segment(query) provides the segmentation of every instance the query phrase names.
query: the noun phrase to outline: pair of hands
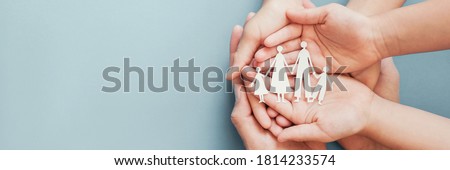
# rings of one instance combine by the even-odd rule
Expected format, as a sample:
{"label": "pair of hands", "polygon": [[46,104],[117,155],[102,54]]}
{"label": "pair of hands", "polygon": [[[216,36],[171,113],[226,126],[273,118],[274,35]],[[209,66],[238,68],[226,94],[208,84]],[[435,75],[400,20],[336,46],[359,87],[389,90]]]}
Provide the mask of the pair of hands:
{"label": "pair of hands", "polygon": [[[347,149],[378,148],[383,147],[365,137],[353,135],[363,131],[369,121],[370,115],[368,111],[374,94],[371,89],[376,93],[381,96],[394,101],[398,100],[398,73],[390,58],[381,61],[381,75],[377,62],[384,55],[379,52],[379,45],[372,41],[378,36],[370,19],[347,9],[339,5],[330,5],[318,8],[308,1],[290,1],[283,3],[272,1],[266,1],[262,8],[256,15],[250,13],[244,30],[240,27],[235,27],[232,34],[230,49],[231,55],[231,62],[235,66],[250,64],[259,65],[277,53],[274,47],[280,44],[285,47],[286,58],[288,62],[294,62],[298,51],[300,41],[307,41],[314,65],[319,67],[325,65],[325,56],[334,56],[333,67],[335,72],[340,65],[351,65],[347,71],[353,71],[351,75],[360,75],[354,77],[374,88],[370,88],[351,78],[342,76],[338,77],[349,91],[338,91],[328,92],[323,106],[302,102],[276,103],[272,93],[266,96],[266,102],[269,108],[262,104],[258,103],[258,99],[252,94],[246,94],[240,91],[243,84],[238,81],[233,81],[239,88],[235,89],[237,98],[235,107],[232,114],[232,119],[248,149],[324,149],[325,145],[321,143],[304,141],[314,141],[327,142],[337,140]],[[375,63],[375,69],[368,69],[367,66]],[[255,56],[252,64],[252,58],[241,56]],[[298,142],[284,142],[288,140],[293,140]],[[287,10],[292,7],[301,9]],[[258,49],[262,42],[264,47]],[[286,96],[288,100],[292,101],[290,96]]]}

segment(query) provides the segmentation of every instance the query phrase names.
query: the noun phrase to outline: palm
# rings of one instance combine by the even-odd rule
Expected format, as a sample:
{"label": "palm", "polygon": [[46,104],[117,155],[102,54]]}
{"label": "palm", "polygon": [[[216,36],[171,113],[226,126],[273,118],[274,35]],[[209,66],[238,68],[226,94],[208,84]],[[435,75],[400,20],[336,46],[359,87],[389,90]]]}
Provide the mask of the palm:
{"label": "palm", "polygon": [[332,91],[327,93],[326,98],[323,103],[323,105],[314,104],[309,107],[306,112],[307,118],[305,123],[309,123],[316,124],[323,133],[324,137],[322,141],[332,141],[355,134],[355,132],[360,132],[367,122],[368,116],[364,113],[368,110],[373,94],[367,87],[354,80],[346,78],[341,78],[344,84],[345,80],[346,88],[350,91]]}
{"label": "palm", "polygon": [[[372,21],[367,17],[350,10],[340,5],[331,4],[324,7],[314,9],[310,9],[310,13],[302,12],[304,10],[288,11],[287,15],[293,23],[304,25],[302,36],[303,40],[309,41],[308,43],[314,42],[323,52],[322,55],[328,56],[332,56],[337,64],[349,66],[346,72],[352,72],[361,70],[373,64],[381,58],[380,50],[375,46],[379,44],[374,41],[378,35]],[[286,38],[280,35],[281,39]]]}
{"label": "palm", "polygon": [[[255,149],[259,150],[263,149],[268,150],[289,150],[322,149],[326,149],[325,144],[321,143],[314,142],[314,143],[309,142],[308,144],[304,142],[279,142],[276,137],[271,134],[268,130],[262,128],[256,120],[253,115],[249,104],[247,99],[242,99],[240,106],[235,106],[235,109],[232,114],[232,121],[239,133],[242,138],[247,149]],[[249,97],[252,97],[253,94],[248,93]],[[239,107],[239,110],[236,109]]]}

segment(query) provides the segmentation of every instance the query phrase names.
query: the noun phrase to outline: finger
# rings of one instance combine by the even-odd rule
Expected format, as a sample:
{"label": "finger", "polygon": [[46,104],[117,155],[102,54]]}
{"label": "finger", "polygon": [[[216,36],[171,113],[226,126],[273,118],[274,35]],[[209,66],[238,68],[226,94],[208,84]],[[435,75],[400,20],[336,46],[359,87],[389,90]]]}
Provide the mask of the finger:
{"label": "finger", "polygon": [[271,108],[269,106],[267,109],[267,112],[270,118],[274,118],[278,116],[280,114]]}
{"label": "finger", "polygon": [[[266,129],[270,128],[271,124],[271,120],[267,113],[266,109],[266,105],[264,103],[260,103],[258,98],[252,93],[247,93],[247,97],[249,101],[251,108],[252,111],[255,118],[261,126],[262,127],[265,129]],[[250,83],[251,82],[245,81],[246,86],[248,86]]]}
{"label": "finger", "polygon": [[287,12],[287,17],[293,22],[299,24],[307,24],[311,25],[314,24],[322,24],[324,23],[327,16],[329,5],[328,5],[320,7],[301,10],[289,9]]}
{"label": "finger", "polygon": [[[302,32],[302,28],[303,26],[299,24],[290,24],[282,28],[265,39],[264,44],[265,46],[270,47],[274,47],[281,44],[286,41],[296,39],[301,36]],[[299,44],[296,45],[299,46]]]}
{"label": "finger", "polygon": [[292,122],[287,119],[283,116],[282,115],[278,115],[275,120],[278,125],[284,128],[292,126]]}
{"label": "finger", "polygon": [[278,139],[279,142],[294,141],[301,142],[308,141],[329,142],[334,141],[334,139],[321,130],[317,123],[313,123],[311,124],[303,124],[295,126],[285,129],[279,134]]}
{"label": "finger", "polygon": [[273,94],[274,93],[270,93],[265,95],[265,103],[271,108],[288,119],[291,120],[292,114],[292,103],[287,100],[284,102],[278,102],[277,99],[278,101],[277,95]]}
{"label": "finger", "polygon": [[[272,58],[278,53],[276,47],[263,47],[256,52],[255,56],[255,60],[259,62],[262,62],[270,58]],[[301,41],[299,38],[296,38],[283,43],[279,46],[283,46],[283,54],[286,54],[300,49],[300,45]]]}
{"label": "finger", "polygon": [[255,13],[254,12],[250,12],[247,16],[245,24],[247,24],[248,21],[252,18],[253,18],[254,15],[255,17]]}
{"label": "finger", "polygon": [[[287,64],[291,65],[290,66],[289,68],[294,68],[292,67],[296,60],[299,52],[298,50],[296,51],[294,51],[284,54]],[[272,58],[269,59],[261,62],[259,62],[255,60],[254,66],[256,67],[260,67],[262,72],[266,72],[270,66],[270,62],[271,64],[274,60],[273,56]]]}
{"label": "finger", "polygon": [[[232,31],[230,42],[230,54],[232,54],[236,52],[238,44],[239,44],[239,41],[242,35],[243,30],[242,26],[238,25],[234,26],[234,27]],[[234,57],[230,57],[231,59]]]}
{"label": "finger", "polygon": [[276,137],[282,132],[283,128],[276,123],[275,120],[272,120],[271,127],[269,129],[270,132]]}
{"label": "finger", "polygon": [[[250,64],[251,61],[254,55],[260,44],[259,29],[256,24],[250,24],[251,20],[245,27],[243,33],[243,34],[238,45],[237,50],[234,56],[232,67],[241,70],[243,66]],[[227,79],[231,79],[240,75],[229,72],[227,75]]]}
{"label": "finger", "polygon": [[247,98],[247,95],[242,84],[235,84],[234,86],[233,84],[235,94],[236,102],[235,100],[235,105],[232,112],[231,117],[234,118],[239,118],[244,117],[251,116],[251,108]]}

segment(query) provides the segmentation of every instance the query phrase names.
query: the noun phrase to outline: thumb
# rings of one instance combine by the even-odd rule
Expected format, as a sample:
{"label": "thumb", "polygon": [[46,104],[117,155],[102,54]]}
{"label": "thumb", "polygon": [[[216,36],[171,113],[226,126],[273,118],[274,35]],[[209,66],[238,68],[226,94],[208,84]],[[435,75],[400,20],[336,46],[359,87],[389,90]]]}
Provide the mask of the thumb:
{"label": "thumb", "polygon": [[288,19],[295,23],[302,24],[307,24],[311,25],[316,24],[322,24],[324,23],[329,11],[329,6],[327,5],[328,6],[324,6],[316,8],[305,9],[301,10],[289,9],[286,14]]}
{"label": "thumb", "polygon": [[234,85],[235,101],[235,105],[231,114],[231,117],[234,118],[238,118],[242,117],[251,116],[251,108],[247,98],[246,92],[243,85],[241,84],[236,84]]}
{"label": "thumb", "polygon": [[280,133],[278,137],[278,141],[283,142],[290,141],[294,141],[301,142],[308,141],[329,142],[334,141],[334,139],[330,136],[321,130],[317,123],[314,123],[310,124],[303,124],[291,127],[284,130]]}

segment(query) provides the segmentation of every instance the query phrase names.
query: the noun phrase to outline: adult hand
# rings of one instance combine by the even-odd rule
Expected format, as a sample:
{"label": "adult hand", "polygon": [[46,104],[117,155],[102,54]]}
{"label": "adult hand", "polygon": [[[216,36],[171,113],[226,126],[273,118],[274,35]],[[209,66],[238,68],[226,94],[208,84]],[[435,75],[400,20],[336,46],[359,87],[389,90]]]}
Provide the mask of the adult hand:
{"label": "adult hand", "polygon": [[[257,121],[254,116],[248,100],[247,95],[241,81],[235,80],[234,79],[233,84],[236,98],[236,102],[231,115],[231,119],[233,123],[241,137],[244,142],[245,147],[248,149],[326,149],[325,144],[316,143],[315,145],[308,145],[304,143],[294,142],[278,142],[271,132],[267,130],[262,128]],[[233,30],[230,42],[230,61],[235,54],[239,40],[242,34],[243,28],[237,25]],[[273,127],[272,130],[275,130],[276,127]]]}
{"label": "adult hand", "polygon": [[[314,66],[321,67],[326,65],[325,56],[333,56],[332,71],[334,72],[339,71],[347,73],[351,72],[360,71],[374,64],[382,59],[386,53],[382,38],[376,23],[368,17],[353,11],[343,6],[336,4],[331,4],[317,8],[297,10],[287,10],[287,17],[294,23],[304,25],[301,40],[308,42],[308,49],[312,56],[317,56],[312,58]],[[292,35],[286,33],[295,31],[292,27],[284,27],[267,38],[264,43],[268,47],[274,47],[285,41],[292,39]],[[262,62],[271,56],[256,57],[257,61]],[[347,70],[337,70],[341,66],[347,66]]]}
{"label": "adult hand", "polygon": [[[271,34],[283,27],[287,25],[289,22],[286,16],[286,12],[288,8],[296,7],[298,9],[303,9],[302,1],[298,0],[285,0],[281,1],[277,0],[264,0],[263,4],[261,8],[252,19],[245,24],[244,32],[237,49],[236,54],[233,58],[233,62],[231,63],[231,67],[236,68],[242,69],[243,66],[249,65],[253,58],[256,51],[261,45],[263,40],[267,38]],[[239,73],[235,72],[227,74],[227,78],[230,80],[239,76]],[[298,29],[301,33],[301,25]],[[285,49],[286,52],[290,49]]]}

